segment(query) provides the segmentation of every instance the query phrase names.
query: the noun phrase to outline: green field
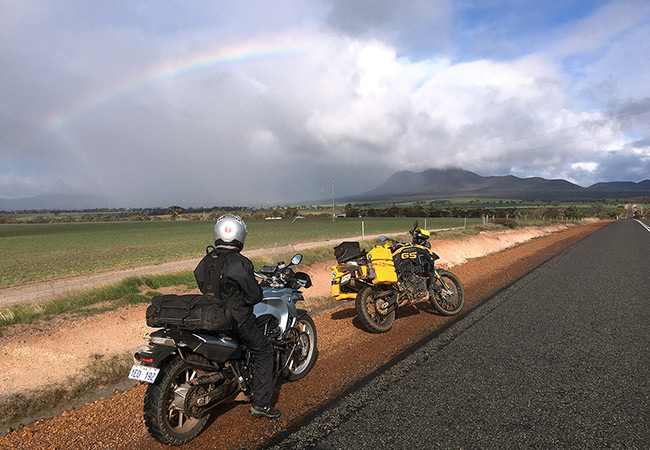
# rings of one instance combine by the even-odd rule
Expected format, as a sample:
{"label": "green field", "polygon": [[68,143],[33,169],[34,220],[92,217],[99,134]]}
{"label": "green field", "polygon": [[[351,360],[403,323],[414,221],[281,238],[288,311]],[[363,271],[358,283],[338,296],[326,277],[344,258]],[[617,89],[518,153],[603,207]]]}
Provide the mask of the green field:
{"label": "green field", "polygon": [[[74,276],[161,263],[174,260],[196,257],[198,262],[206,246],[211,244],[214,222],[208,221],[167,221],[163,222],[108,222],[0,225],[0,289],[36,282],[46,281]],[[307,218],[292,222],[288,220],[251,220],[247,222],[249,233],[246,243],[246,249],[264,248],[327,239],[340,239],[361,234],[361,223],[363,219],[366,234],[405,232],[413,226],[413,218],[354,218],[340,219],[333,223],[331,219],[321,218]],[[439,219],[427,218],[427,229],[464,226],[464,219]],[[468,219],[467,225],[480,223],[480,219]],[[420,226],[424,225],[424,219],[420,219]]]}

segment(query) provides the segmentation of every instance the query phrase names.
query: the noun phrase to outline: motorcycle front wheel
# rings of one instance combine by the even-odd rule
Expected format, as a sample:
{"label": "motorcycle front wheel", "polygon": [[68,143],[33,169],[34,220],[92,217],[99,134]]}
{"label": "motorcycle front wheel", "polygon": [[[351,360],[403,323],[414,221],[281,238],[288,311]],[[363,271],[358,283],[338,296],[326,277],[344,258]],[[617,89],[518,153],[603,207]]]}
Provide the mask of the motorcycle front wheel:
{"label": "motorcycle front wheel", "polygon": [[298,319],[298,327],[299,331],[297,339],[296,345],[286,368],[282,373],[284,379],[290,381],[296,381],[306,376],[312,370],[317,358],[317,337],[316,328],[312,318],[308,315],[304,315]]}
{"label": "motorcycle front wheel", "polygon": [[[176,446],[188,443],[202,432],[210,416],[207,414],[199,418],[190,417],[184,408],[185,397],[190,387],[188,381],[202,374],[180,359],[173,359],[162,367],[155,383],[149,385],[145,394],[144,409],[145,424],[150,434],[157,440],[162,443]],[[205,363],[206,361],[197,355],[189,354],[186,360]]]}
{"label": "motorcycle front wheel", "polygon": [[430,296],[430,300],[436,311],[443,315],[448,316],[458,314],[462,309],[464,305],[464,291],[461,283],[457,276],[450,272],[445,270],[439,270],[438,272],[440,279],[433,280],[441,290],[431,289]]}
{"label": "motorcycle front wheel", "polygon": [[385,291],[372,287],[366,287],[359,292],[356,298],[355,307],[357,315],[364,329],[372,333],[381,333],[389,331],[392,327],[395,317],[395,309],[388,306],[383,296],[379,296]]}

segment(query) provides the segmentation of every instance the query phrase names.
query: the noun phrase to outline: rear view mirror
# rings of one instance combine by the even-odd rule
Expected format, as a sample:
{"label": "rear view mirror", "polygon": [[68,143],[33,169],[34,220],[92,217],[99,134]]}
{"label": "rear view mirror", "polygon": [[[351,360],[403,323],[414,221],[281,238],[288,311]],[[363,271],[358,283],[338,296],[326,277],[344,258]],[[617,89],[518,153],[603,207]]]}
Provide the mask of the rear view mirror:
{"label": "rear view mirror", "polygon": [[297,265],[301,262],[303,257],[302,254],[298,253],[299,254],[294,255],[292,259],[291,260],[291,264],[293,265]]}

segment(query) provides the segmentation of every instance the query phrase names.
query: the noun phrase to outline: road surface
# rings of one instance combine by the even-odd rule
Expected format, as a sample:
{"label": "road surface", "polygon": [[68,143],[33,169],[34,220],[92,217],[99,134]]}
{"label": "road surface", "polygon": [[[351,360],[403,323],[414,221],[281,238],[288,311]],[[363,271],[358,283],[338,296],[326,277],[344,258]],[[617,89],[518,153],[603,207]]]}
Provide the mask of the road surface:
{"label": "road surface", "polygon": [[634,219],[614,223],[564,251],[475,309],[466,317],[437,332],[386,368],[358,382],[336,401],[291,427],[290,431],[269,442],[264,448],[374,448],[607,448],[650,448],[650,230]]}

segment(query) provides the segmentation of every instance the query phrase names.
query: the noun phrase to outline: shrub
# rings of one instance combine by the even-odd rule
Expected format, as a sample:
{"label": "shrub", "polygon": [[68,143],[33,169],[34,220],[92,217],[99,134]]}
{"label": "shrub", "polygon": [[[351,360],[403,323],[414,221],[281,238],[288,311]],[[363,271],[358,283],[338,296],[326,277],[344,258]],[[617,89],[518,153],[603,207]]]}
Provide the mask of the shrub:
{"label": "shrub", "polygon": [[516,220],[510,219],[498,218],[494,220],[494,223],[513,229],[517,228],[518,224]]}

